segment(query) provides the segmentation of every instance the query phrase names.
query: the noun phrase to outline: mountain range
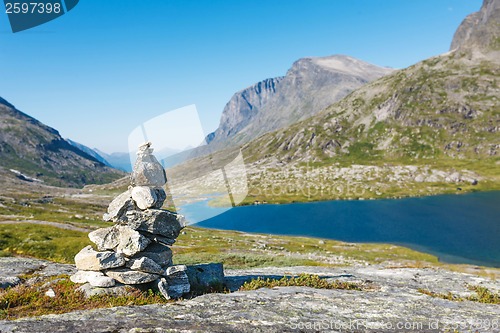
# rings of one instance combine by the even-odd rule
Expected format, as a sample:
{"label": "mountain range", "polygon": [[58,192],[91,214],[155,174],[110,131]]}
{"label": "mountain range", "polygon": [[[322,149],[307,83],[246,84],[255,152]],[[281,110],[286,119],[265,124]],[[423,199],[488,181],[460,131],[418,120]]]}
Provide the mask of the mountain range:
{"label": "mountain range", "polygon": [[106,183],[124,176],[124,173],[108,166],[94,154],[82,150],[62,138],[58,131],[44,124],[30,116],[18,110],[11,104],[4,99],[0,97],[0,168],[4,169],[3,175],[6,170],[11,170],[12,174],[30,181],[37,180],[42,181],[48,185],[78,187],[93,183]]}
{"label": "mountain range", "polygon": [[348,56],[340,55],[325,57],[312,57],[300,59],[293,64],[284,77],[270,78],[257,83],[234,94],[223,110],[219,126],[216,131],[207,136],[208,143],[214,147],[230,146],[245,143],[265,133],[282,128],[310,117],[365,84],[390,73],[393,69],[379,67]]}
{"label": "mountain range", "polygon": [[[366,168],[377,167],[384,171],[371,176],[343,173],[344,182],[367,177],[376,182],[367,190],[379,193],[385,178],[404,179],[404,188],[416,183],[429,185],[420,194],[432,193],[445,182],[471,180],[497,188],[499,181],[500,117],[498,80],[500,67],[499,0],[485,0],[479,12],[469,15],[458,28],[451,43],[450,52],[428,59],[402,70],[378,67],[347,56],[311,57],[297,60],[285,76],[264,80],[234,94],[224,109],[218,129],[206,137],[215,154],[210,158],[195,158],[182,166],[181,170],[199,170],[210,161],[211,166],[227,162],[231,151],[241,147],[251,175],[250,184],[262,187],[262,179],[254,175],[295,170],[306,163],[319,167],[345,167],[351,170],[358,164]],[[124,174],[109,165],[129,171],[128,153],[107,154],[88,148],[71,140],[63,140],[58,132],[16,109],[12,104],[0,98],[0,167],[15,170],[30,178],[61,186],[80,186],[84,184],[106,182],[120,177]],[[410,168],[405,177],[401,178],[400,168]],[[273,175],[290,183],[294,178]]]}

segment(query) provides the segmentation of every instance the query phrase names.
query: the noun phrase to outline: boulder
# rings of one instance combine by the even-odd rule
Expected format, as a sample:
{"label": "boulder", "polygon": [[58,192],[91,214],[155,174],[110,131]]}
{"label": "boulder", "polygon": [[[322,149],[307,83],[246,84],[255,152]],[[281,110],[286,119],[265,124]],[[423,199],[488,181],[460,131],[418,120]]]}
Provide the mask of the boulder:
{"label": "boulder", "polygon": [[165,210],[149,209],[144,211],[131,211],[127,212],[127,225],[136,230],[144,231],[173,239],[177,238],[180,232],[185,226],[185,221],[184,216]]}
{"label": "boulder", "polygon": [[113,268],[120,267],[125,265],[125,259],[123,254],[112,252],[111,251],[99,252],[93,250],[91,246],[87,246],[80,251],[75,257],[75,261],[76,267],[80,270],[89,270],[96,271]]}
{"label": "boulder", "polygon": [[133,270],[125,268],[118,268],[120,269],[108,270],[104,273],[109,277],[110,277],[121,283],[129,285],[143,284],[157,280],[160,276],[157,274],[155,274],[138,271]]}
{"label": "boulder", "polygon": [[144,257],[152,260],[156,263],[162,267],[172,266],[172,253],[171,249],[167,246],[157,243],[152,243],[143,251],[130,258],[133,259],[140,259]]}
{"label": "boulder", "polygon": [[163,268],[161,266],[151,259],[146,257],[140,257],[142,258],[135,259],[131,259],[127,261],[126,266],[127,267],[133,270],[141,271],[143,272],[164,275],[166,274],[166,270]]}
{"label": "boulder", "polygon": [[160,187],[166,184],[167,181],[165,171],[163,167],[152,153],[151,143],[147,142],[139,147],[139,151],[137,153],[137,159],[134,165],[133,171],[131,175],[131,183],[135,186],[139,186]]}
{"label": "boulder", "polygon": [[206,290],[208,288],[216,286],[222,286],[225,282],[224,272],[222,263],[208,263],[206,264],[200,264],[187,266],[187,270],[186,272],[192,289]]}
{"label": "boulder", "polygon": [[142,186],[135,186],[131,191],[132,198],[139,209],[144,210],[151,208],[155,206],[157,202],[157,198],[156,191],[150,187]]}
{"label": "boulder", "polygon": [[146,237],[145,237],[135,230],[127,226],[116,225],[112,227],[98,229],[88,234],[90,239],[90,240],[95,243],[100,251],[109,250],[114,250],[119,253],[122,253],[126,256],[132,256],[146,248],[151,241]]}
{"label": "boulder", "polygon": [[134,201],[131,196],[130,189],[118,196],[112,201],[108,207],[107,212],[103,217],[104,221],[112,221],[116,222],[120,221],[127,211],[135,209]]}

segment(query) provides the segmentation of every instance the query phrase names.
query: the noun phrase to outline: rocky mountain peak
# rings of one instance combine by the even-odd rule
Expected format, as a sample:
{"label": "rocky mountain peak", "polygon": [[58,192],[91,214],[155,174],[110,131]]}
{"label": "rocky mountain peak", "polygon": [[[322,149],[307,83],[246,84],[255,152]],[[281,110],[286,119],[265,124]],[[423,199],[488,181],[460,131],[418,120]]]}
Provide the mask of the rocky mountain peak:
{"label": "rocky mountain peak", "polygon": [[312,116],[327,106],[339,100],[366,83],[390,73],[392,69],[375,66],[354,58],[342,55],[335,55],[326,57],[312,57],[302,58],[296,61],[287,72],[286,76],[268,79],[264,80],[234,94],[224,109],[218,129],[207,137],[207,142],[224,146],[243,143],[253,139],[267,132],[284,127]]}
{"label": "rocky mountain peak", "polygon": [[379,67],[349,56],[343,55],[331,55],[333,56],[319,57],[310,57],[302,58],[295,62],[292,67],[288,72],[287,75],[289,74],[311,70],[315,67],[316,70],[325,70],[332,73],[341,74],[359,77],[364,80],[372,80],[384,75],[385,75],[393,69]]}
{"label": "rocky mountain peak", "polygon": [[461,49],[471,49],[476,48],[483,51],[496,50],[500,50],[500,0],[484,0],[480,11],[471,14],[466,17],[456,31],[451,44],[450,50]]}

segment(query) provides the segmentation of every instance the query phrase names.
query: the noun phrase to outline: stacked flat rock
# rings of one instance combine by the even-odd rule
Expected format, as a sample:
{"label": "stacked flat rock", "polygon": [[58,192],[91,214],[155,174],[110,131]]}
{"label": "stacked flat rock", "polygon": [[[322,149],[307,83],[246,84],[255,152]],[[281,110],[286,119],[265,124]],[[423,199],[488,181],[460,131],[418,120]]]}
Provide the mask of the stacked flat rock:
{"label": "stacked flat rock", "polygon": [[190,291],[190,286],[185,265],[172,266],[172,252],[169,246],[173,244],[185,225],[185,221],[183,216],[161,208],[166,198],[166,194],[163,188],[167,181],[164,169],[152,153],[151,143],[147,142],[139,147],[137,159],[131,177],[131,185],[127,191],[119,195],[112,201],[103,217],[105,221],[114,222],[113,226],[92,231],[88,236],[95,246],[88,246],[81,250],[75,257],[75,264],[79,271],[70,278],[74,283],[88,283],[91,287],[110,288],[120,285],[152,286],[160,291],[167,299],[177,298]]}

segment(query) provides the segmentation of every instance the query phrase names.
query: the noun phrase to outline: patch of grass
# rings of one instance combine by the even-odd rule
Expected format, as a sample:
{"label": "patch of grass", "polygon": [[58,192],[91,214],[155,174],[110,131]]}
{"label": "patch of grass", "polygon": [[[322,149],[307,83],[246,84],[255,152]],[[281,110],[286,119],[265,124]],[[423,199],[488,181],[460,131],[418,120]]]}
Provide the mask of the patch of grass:
{"label": "patch of grass", "polygon": [[434,298],[438,298],[447,300],[456,301],[460,301],[460,302],[464,300],[463,298],[456,295],[454,295],[450,292],[446,293],[447,294],[442,293],[438,293],[428,290],[419,288],[418,291],[419,292],[426,295],[430,296]]}
{"label": "patch of grass", "polygon": [[5,224],[1,226],[0,233],[0,247],[5,255],[25,255],[54,261],[64,263],[73,263],[75,255],[84,247],[91,244],[85,232],[66,230],[50,226],[27,224]]}
{"label": "patch of grass", "polygon": [[474,291],[477,295],[471,295],[466,297],[462,297],[455,295],[450,292],[446,294],[433,292],[425,289],[418,289],[419,292],[426,295],[436,298],[439,298],[448,300],[461,302],[466,300],[475,302],[491,304],[500,304],[500,294],[492,292],[488,289],[484,287],[480,286],[469,286],[469,290]]}
{"label": "patch of grass", "polygon": [[356,262],[382,263],[387,262],[402,262],[413,265],[417,264],[422,265],[437,264],[439,260],[436,256],[389,244],[355,244],[332,240],[320,240],[316,238],[255,234],[224,230],[217,230],[191,227],[187,227],[172,247],[175,263],[184,264],[193,264],[213,261],[222,262],[226,268],[274,267],[299,266],[341,266]]}
{"label": "patch of grass", "polygon": [[469,289],[475,292],[476,292],[477,296],[469,296],[468,300],[482,303],[493,304],[500,304],[500,294],[492,292],[486,288],[481,286],[470,286]]}
{"label": "patch of grass", "polygon": [[[21,285],[1,291],[0,292],[0,320],[13,320],[23,317],[38,316],[48,314],[58,314],[73,311],[120,306],[141,305],[163,303],[169,302],[160,295],[151,291],[143,292],[135,290],[131,290],[129,295],[123,296],[94,296],[87,298],[80,292],[76,290],[78,286],[69,280],[69,276],[61,276],[47,286],[47,281],[42,281],[31,286]],[[55,297],[46,296],[45,293],[50,287],[55,293]]]}
{"label": "patch of grass", "polygon": [[102,204],[83,202],[62,198],[56,198],[32,195],[15,195],[12,201],[5,201],[2,203],[4,207],[0,208],[0,215],[15,216],[19,219],[48,221],[53,222],[71,223],[77,226],[86,227],[99,227],[110,226],[101,220],[102,214],[106,209],[106,205]]}
{"label": "patch of grass", "polygon": [[319,289],[333,289],[356,290],[360,291],[363,289],[357,284],[348,282],[336,281],[330,282],[314,274],[300,274],[299,276],[293,277],[289,277],[285,276],[280,279],[271,279],[269,278],[265,279],[259,278],[248,281],[243,284],[240,290],[254,290],[262,288],[268,288],[283,287],[294,286],[309,287]]}
{"label": "patch of grass", "polygon": [[221,253],[213,253],[195,251],[193,247],[193,252],[174,255],[174,262],[177,264],[192,264],[205,263],[210,261],[221,262],[227,268],[238,269],[245,268],[268,267],[309,266],[317,266],[322,264],[317,261],[299,258],[287,257],[280,255],[270,255],[246,253],[224,253],[222,249]]}

